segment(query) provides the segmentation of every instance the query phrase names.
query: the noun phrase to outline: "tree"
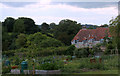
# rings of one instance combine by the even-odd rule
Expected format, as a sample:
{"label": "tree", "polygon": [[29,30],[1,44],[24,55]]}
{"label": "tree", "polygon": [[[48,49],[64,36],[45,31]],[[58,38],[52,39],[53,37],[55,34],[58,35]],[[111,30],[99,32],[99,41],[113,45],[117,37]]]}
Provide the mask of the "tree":
{"label": "tree", "polygon": [[60,41],[52,38],[47,38],[47,39],[42,41],[40,46],[43,48],[52,47],[58,47],[63,45]]}
{"label": "tree", "polygon": [[49,33],[53,34],[58,26],[59,25],[57,25],[54,23],[50,23],[49,29],[50,27]]}
{"label": "tree", "polygon": [[15,19],[11,17],[7,17],[3,23],[3,27],[6,28],[7,32],[12,32],[13,30],[13,26],[15,22]]}
{"label": "tree", "polygon": [[46,35],[39,32],[37,32],[37,33],[29,35],[27,38],[27,42],[28,46],[32,47],[34,47],[30,45],[35,45],[36,48],[41,48],[54,47],[58,47],[63,45],[61,42],[53,38],[46,36]]}
{"label": "tree", "polygon": [[41,28],[41,32],[46,33],[48,33],[49,27],[49,25],[48,24],[44,22],[43,24],[42,22]]}
{"label": "tree", "polygon": [[110,20],[110,26],[111,24],[110,30],[111,34],[113,37],[117,46],[118,53],[120,54],[120,15],[119,15],[114,19]]}
{"label": "tree", "polygon": [[104,53],[107,54],[111,54],[112,51],[112,54],[115,48],[113,44],[111,43],[110,43],[106,45],[106,49]]}
{"label": "tree", "polygon": [[74,45],[71,45],[67,48],[66,53],[68,55],[69,55],[73,56],[74,54],[75,49],[76,49]]}
{"label": "tree", "polygon": [[33,20],[30,18],[29,18],[22,17],[18,18],[15,22],[13,31],[19,33],[32,34],[36,32],[40,31],[39,27],[36,25],[35,24],[34,20]]}
{"label": "tree", "polygon": [[3,51],[7,51],[9,47],[10,43],[10,37],[8,33],[4,33],[2,36],[2,49]]}
{"label": "tree", "polygon": [[26,38],[25,34],[20,33],[22,34],[18,35],[18,38],[16,40],[16,46],[19,48],[24,47],[26,44],[27,39]]}
{"label": "tree", "polygon": [[25,33],[25,29],[24,20],[20,19],[17,19],[14,25],[13,32],[21,33]]}
{"label": "tree", "polygon": [[71,43],[71,41],[73,38],[81,28],[82,27],[81,24],[77,24],[77,23],[78,22],[67,19],[64,19],[66,20],[61,20],[58,25],[55,29],[54,35],[56,39],[60,40],[62,42],[66,45],[70,45]]}
{"label": "tree", "polygon": [[54,23],[50,23],[50,27],[49,25],[50,29],[55,29],[57,25]]}
{"label": "tree", "polygon": [[89,57],[87,56],[91,53],[89,53],[89,48],[78,48],[80,49],[76,49],[75,52],[76,57],[80,58],[83,57]]}
{"label": "tree", "polygon": [[105,25],[101,25],[100,27],[108,27],[108,24],[103,24]]}
{"label": "tree", "polygon": [[2,37],[2,50],[5,51],[16,49],[15,42],[16,38],[18,34],[17,33],[13,33],[3,32]]}
{"label": "tree", "polygon": [[94,26],[89,26],[91,27],[87,28],[88,29],[94,29]]}

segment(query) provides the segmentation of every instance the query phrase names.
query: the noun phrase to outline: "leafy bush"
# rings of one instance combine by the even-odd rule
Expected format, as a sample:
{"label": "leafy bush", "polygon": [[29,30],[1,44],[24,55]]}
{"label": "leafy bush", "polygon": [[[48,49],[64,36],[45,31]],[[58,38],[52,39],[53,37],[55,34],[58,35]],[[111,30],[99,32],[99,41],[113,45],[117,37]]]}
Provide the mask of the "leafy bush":
{"label": "leafy bush", "polygon": [[8,51],[4,51],[3,50],[2,55],[10,56],[14,56],[15,51],[14,50],[10,50]]}
{"label": "leafy bush", "polygon": [[96,59],[96,63],[90,63],[90,60],[89,59],[83,60],[85,59],[82,59],[80,64],[79,65],[80,70],[81,69],[85,68],[90,69],[97,69],[104,70],[105,68],[103,63],[99,63],[98,59]]}
{"label": "leafy bush", "polygon": [[20,48],[25,46],[26,44],[27,39],[26,38],[25,34],[21,34],[23,33],[19,34],[17,39],[16,40],[16,44],[17,48]]}
{"label": "leafy bush", "polygon": [[42,48],[55,47],[63,46],[63,43],[58,40],[55,39],[47,36],[46,35],[39,32],[37,32],[37,33],[29,35],[28,34],[27,41],[27,46],[34,48],[34,47],[38,48]]}
{"label": "leafy bush", "polygon": [[64,45],[59,41],[57,40],[52,38],[48,38],[48,39],[42,41],[40,46],[43,48],[52,47],[58,47]]}
{"label": "leafy bush", "polygon": [[101,63],[97,63],[99,62],[95,63],[90,63],[89,68],[90,69],[95,69],[104,70],[105,69],[103,64]]}
{"label": "leafy bush", "polygon": [[106,49],[104,53],[105,54],[110,54],[112,53],[110,52],[115,53],[115,48],[113,44],[108,44],[106,45]]}
{"label": "leafy bush", "polygon": [[67,56],[67,59],[70,60],[72,59],[72,56],[68,55],[70,56]]}
{"label": "leafy bush", "polygon": [[89,50],[86,48],[79,48],[81,49],[76,49],[75,52],[76,57],[80,58],[83,57],[87,57],[89,54]]}
{"label": "leafy bush", "polygon": [[65,55],[66,53],[67,47],[50,47],[48,48],[42,49],[38,51],[33,53],[34,54],[37,56],[43,56],[56,55]]}
{"label": "leafy bush", "polygon": [[38,69],[45,70],[57,70],[63,67],[63,62],[59,60],[54,58],[55,57],[48,57],[43,59],[39,62],[41,63],[40,66],[39,68],[38,66]]}
{"label": "leafy bush", "polygon": [[5,67],[4,65],[2,68],[2,74],[10,73],[11,69],[11,66]]}
{"label": "leafy bush", "polygon": [[58,70],[59,69],[56,63],[45,63],[40,65],[42,70]]}
{"label": "leafy bush", "polygon": [[70,45],[67,49],[66,51],[66,55],[71,55],[72,57],[75,49],[75,46],[74,45]]}

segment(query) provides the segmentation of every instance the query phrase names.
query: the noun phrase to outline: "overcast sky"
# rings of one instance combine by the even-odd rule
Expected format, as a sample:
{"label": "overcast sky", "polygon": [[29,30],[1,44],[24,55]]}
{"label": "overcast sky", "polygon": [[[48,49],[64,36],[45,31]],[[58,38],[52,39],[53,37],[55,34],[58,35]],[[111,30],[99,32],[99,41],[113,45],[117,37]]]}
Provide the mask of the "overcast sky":
{"label": "overcast sky", "polygon": [[35,23],[39,25],[43,23],[44,22],[49,23],[47,24],[54,22],[57,24],[61,21],[59,20],[68,19],[69,19],[77,21],[78,23],[87,24],[101,25],[102,24],[109,24],[109,20],[116,17],[118,14],[118,3],[116,2],[53,2],[50,0],[46,0],[48,1],[34,2],[4,2],[0,3],[0,12],[1,18],[0,16],[0,21],[5,21],[3,20],[7,17],[12,17],[16,19],[19,17],[27,17],[32,18],[35,22]]}

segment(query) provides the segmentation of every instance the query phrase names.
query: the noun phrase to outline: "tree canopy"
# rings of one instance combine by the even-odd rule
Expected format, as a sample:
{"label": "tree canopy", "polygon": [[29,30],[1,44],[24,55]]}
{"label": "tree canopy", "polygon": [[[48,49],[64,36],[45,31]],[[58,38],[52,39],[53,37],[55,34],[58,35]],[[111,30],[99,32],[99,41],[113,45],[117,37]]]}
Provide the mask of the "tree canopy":
{"label": "tree canopy", "polygon": [[2,24],[4,29],[8,32],[12,32],[13,30],[13,26],[15,22],[15,19],[11,17],[7,17],[3,23],[4,24]]}
{"label": "tree canopy", "polygon": [[31,34],[36,32],[40,30],[39,29],[37,25],[36,27],[34,20],[33,20],[30,18],[21,17],[19,18],[15,21],[15,22],[13,30],[15,32],[22,33]]}
{"label": "tree canopy", "polygon": [[68,19],[64,19],[66,20],[61,20],[58,25],[58,26],[55,31],[54,34],[55,38],[59,40],[65,44],[66,45],[70,45],[71,43],[71,41],[73,38],[82,27],[81,24],[80,24],[75,21],[70,20]]}
{"label": "tree canopy", "polygon": [[111,34],[113,37],[117,46],[118,52],[120,55],[120,15],[119,15],[114,19],[110,20],[110,23],[111,27],[110,28]]}

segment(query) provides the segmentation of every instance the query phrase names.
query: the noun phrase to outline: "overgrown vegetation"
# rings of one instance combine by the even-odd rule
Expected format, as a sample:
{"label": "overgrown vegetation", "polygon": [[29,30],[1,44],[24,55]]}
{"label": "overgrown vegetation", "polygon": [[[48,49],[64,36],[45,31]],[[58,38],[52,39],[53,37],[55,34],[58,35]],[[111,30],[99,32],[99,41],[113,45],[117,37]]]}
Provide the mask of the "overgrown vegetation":
{"label": "overgrown vegetation", "polygon": [[[110,26],[110,32],[112,36],[112,38],[109,38],[107,35],[104,39],[104,42],[99,44],[98,44],[92,48],[76,48],[75,45],[70,45],[73,38],[82,27],[80,23],[75,22],[77,21],[68,20],[70,19],[61,20],[57,26],[55,23],[51,23],[49,24],[45,23],[41,24],[41,26],[36,25],[34,21],[30,18],[21,17],[17,19],[16,19],[9,17],[8,18],[7,17],[3,23],[2,21],[2,28],[3,26],[2,35],[2,43],[3,55],[6,55],[7,59],[11,61],[11,65],[7,68],[3,65],[3,73],[7,73],[10,72],[11,66],[16,65],[20,68],[20,64],[21,62],[26,60],[29,63],[28,68],[28,69],[32,70],[33,62],[34,58],[35,60],[35,69],[46,70],[56,70],[60,69],[62,72],[63,73],[80,73],[85,71],[98,70],[107,70],[114,69],[116,70],[118,66],[118,58],[116,55],[119,51],[120,37],[119,36],[120,32],[119,31],[119,25],[113,26]],[[96,58],[96,63],[91,63],[90,60],[93,57],[98,53],[98,54],[102,52],[103,53],[101,57],[102,61],[100,64],[99,59]],[[119,24],[118,19],[119,21],[119,16],[115,19],[111,20],[111,25],[116,25],[113,23],[117,23]],[[104,54],[102,51],[100,46],[105,47],[105,49]],[[108,27],[108,25],[104,25],[100,27]],[[93,29],[91,27],[87,29]],[[76,58],[71,58],[74,56]]]}

